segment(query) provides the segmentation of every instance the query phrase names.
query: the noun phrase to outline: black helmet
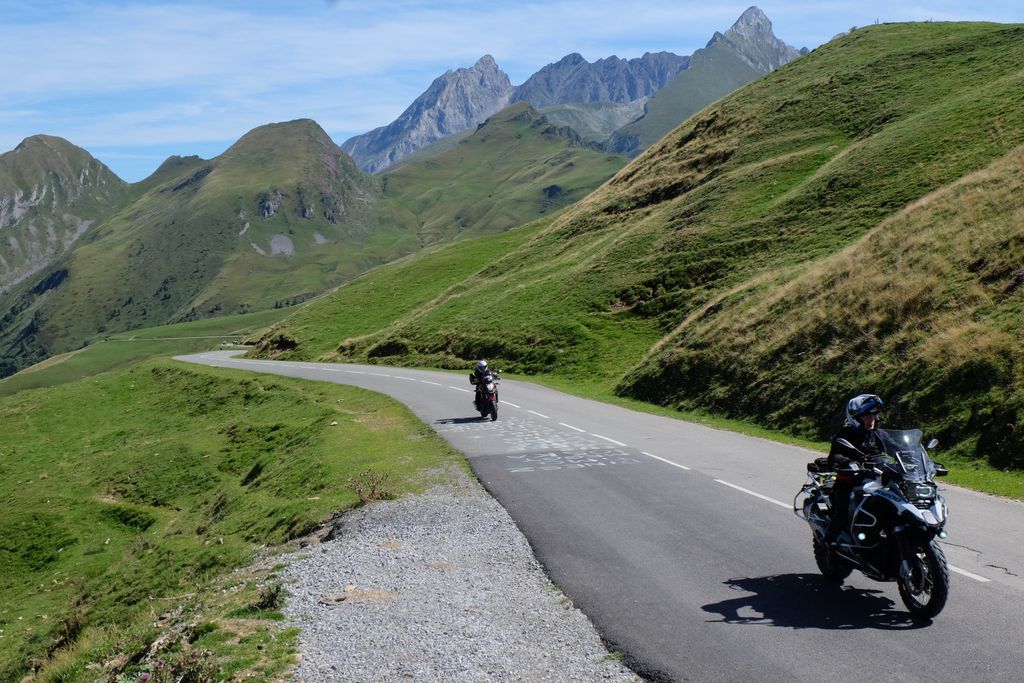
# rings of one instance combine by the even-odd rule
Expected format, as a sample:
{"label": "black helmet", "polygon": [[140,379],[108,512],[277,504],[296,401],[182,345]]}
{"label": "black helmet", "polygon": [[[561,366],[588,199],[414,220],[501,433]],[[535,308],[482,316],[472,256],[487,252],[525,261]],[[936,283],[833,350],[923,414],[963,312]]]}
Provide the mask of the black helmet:
{"label": "black helmet", "polygon": [[853,398],[847,403],[846,410],[846,422],[851,426],[857,428],[861,426],[857,418],[863,415],[870,414],[877,414],[884,406],[884,402],[879,396],[872,394],[862,394]]}

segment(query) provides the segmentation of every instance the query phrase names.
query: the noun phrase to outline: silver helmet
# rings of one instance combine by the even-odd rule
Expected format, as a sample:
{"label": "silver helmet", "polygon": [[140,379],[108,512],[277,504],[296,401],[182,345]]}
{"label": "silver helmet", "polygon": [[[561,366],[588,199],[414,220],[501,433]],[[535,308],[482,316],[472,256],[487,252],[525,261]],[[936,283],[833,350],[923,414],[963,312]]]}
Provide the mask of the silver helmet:
{"label": "silver helmet", "polygon": [[872,394],[861,394],[849,400],[846,407],[846,422],[851,426],[857,428],[861,426],[857,418],[866,414],[878,414],[884,406],[884,402],[879,396]]}

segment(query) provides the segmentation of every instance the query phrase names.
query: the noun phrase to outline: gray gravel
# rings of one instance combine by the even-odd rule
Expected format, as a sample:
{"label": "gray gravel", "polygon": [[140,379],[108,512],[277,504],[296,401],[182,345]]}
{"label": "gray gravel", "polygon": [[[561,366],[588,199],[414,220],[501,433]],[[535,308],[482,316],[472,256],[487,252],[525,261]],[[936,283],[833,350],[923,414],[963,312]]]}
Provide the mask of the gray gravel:
{"label": "gray gravel", "polygon": [[333,539],[286,557],[289,567],[281,573],[291,595],[284,611],[292,625],[300,627],[300,658],[294,681],[638,681],[642,680],[608,654],[590,621],[548,580],[527,542],[505,510],[474,481],[462,485],[433,489],[426,494],[368,505],[344,515]]}

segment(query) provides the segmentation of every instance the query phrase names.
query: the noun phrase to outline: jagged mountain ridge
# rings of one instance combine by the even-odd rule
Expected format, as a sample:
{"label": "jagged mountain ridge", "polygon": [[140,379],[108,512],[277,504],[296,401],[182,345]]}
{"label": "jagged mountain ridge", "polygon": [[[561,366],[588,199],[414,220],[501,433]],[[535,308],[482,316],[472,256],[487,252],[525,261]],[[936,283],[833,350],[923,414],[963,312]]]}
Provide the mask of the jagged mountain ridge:
{"label": "jagged mountain ridge", "polygon": [[651,95],[669,82],[688,66],[690,58],[667,52],[645,53],[641,58],[624,59],[614,56],[589,62],[578,53],[567,55],[557,62],[545,66],[516,88],[511,98],[512,102],[528,102],[538,109],[560,104],[602,102],[628,103]]}
{"label": "jagged mountain ridge", "polygon": [[382,170],[402,158],[436,140],[474,127],[509,103],[513,88],[508,75],[500,69],[490,55],[484,55],[469,69],[450,70],[438,78],[391,124],[352,138],[343,143],[342,148],[356,160],[362,170],[373,173]]}
{"label": "jagged mountain ridge", "polygon": [[[681,56],[666,52],[656,52],[631,60],[613,56],[590,63],[578,53],[572,53],[542,68],[519,86],[514,86],[488,54],[471,68],[450,71],[436,80],[401,116],[389,125],[349,139],[342,146],[364,171],[377,173],[436,141],[472,128],[511,102],[528,102],[536,108],[548,108],[560,105],[606,103],[610,105],[626,105],[652,96],[687,73],[693,64],[691,56]],[[749,7],[725,33],[716,32],[705,50],[717,45],[713,52],[726,62],[720,85],[703,86],[685,115],[677,117],[662,134],[679,124],[692,112],[798,56],[799,52],[774,36],[770,21],[758,7]],[[614,151],[636,153],[636,136],[631,134],[626,143],[616,140]],[[716,60],[705,58],[701,80],[717,78]],[[593,137],[593,131],[580,131],[586,137]],[[580,119],[578,111],[566,115]]]}

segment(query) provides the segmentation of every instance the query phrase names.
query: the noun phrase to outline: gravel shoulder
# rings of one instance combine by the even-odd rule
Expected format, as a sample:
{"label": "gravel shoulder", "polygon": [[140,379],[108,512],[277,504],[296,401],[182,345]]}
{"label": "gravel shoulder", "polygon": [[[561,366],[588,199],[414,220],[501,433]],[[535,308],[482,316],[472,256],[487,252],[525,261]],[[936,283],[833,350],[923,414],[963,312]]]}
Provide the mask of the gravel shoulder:
{"label": "gravel shoulder", "polygon": [[526,540],[506,511],[473,480],[462,474],[463,481],[454,486],[437,487],[424,494],[368,505],[342,515],[329,540],[284,557],[288,567],[281,574],[291,594],[284,610],[290,625],[300,627],[300,658],[293,679],[299,681],[610,681],[637,682],[642,681],[605,648],[592,624],[548,579]]}

